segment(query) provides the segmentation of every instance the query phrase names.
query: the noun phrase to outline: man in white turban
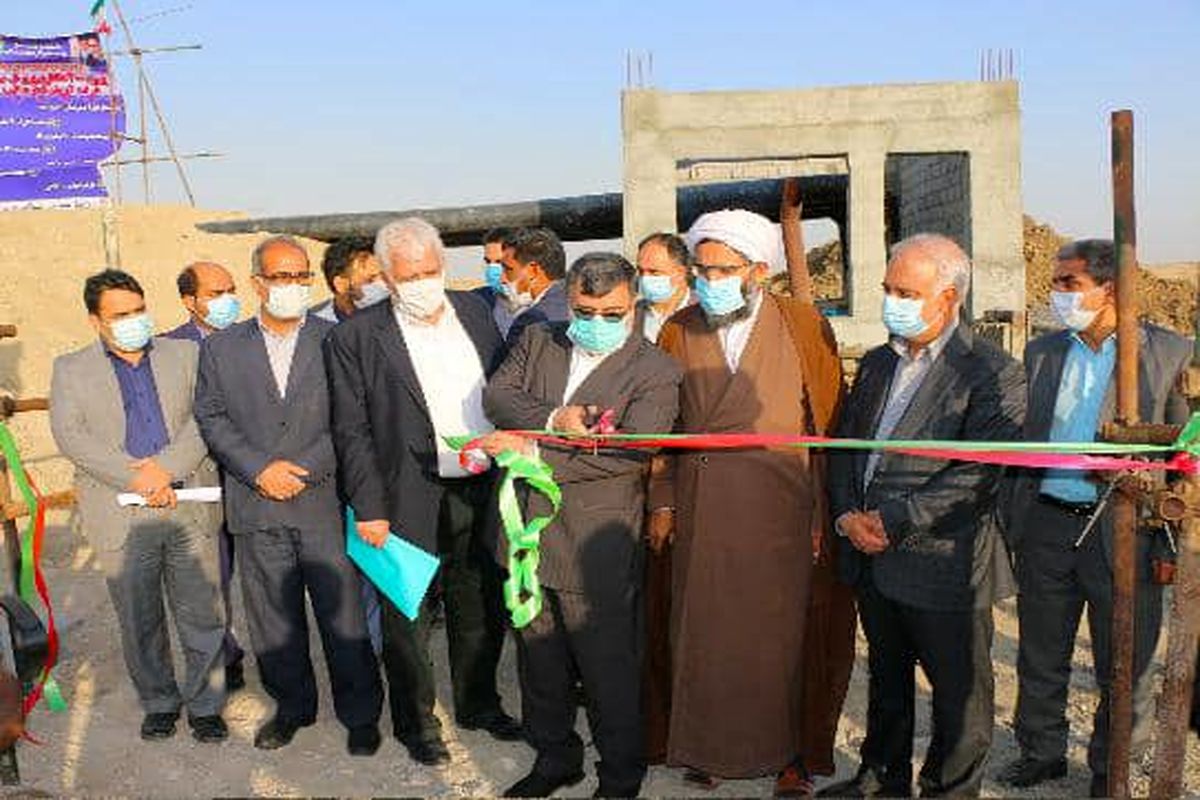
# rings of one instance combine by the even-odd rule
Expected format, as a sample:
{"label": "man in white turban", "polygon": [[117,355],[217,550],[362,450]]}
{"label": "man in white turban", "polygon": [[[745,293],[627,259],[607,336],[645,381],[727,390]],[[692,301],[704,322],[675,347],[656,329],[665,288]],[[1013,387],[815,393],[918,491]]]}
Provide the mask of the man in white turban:
{"label": "man in white turban", "polygon": [[[668,454],[652,473],[649,501],[651,544],[672,540],[672,698],[667,763],[687,768],[686,780],[709,787],[722,778],[746,778],[775,773],[780,794],[799,793],[811,787],[800,751],[803,725],[801,682],[806,612],[814,560],[828,558],[828,524],[820,456],[801,449],[750,449]],[[663,328],[659,344],[685,367],[677,430],[688,433],[824,434],[831,428],[841,392],[842,375],[831,328],[811,303],[768,295],[763,287],[771,272],[785,267],[780,230],[766,218],[742,209],[701,215],[685,236],[695,263],[697,305],[675,315]]]}

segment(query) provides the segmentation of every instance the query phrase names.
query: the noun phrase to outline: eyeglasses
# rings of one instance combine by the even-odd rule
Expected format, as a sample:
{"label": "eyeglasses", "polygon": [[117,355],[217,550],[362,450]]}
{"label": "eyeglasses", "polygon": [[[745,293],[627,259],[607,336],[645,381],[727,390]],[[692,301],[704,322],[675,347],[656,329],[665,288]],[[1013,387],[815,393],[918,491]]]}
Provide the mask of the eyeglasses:
{"label": "eyeglasses", "polygon": [[609,322],[619,322],[625,319],[628,312],[619,312],[615,311],[601,312],[591,309],[583,309],[576,307],[571,310],[575,316],[584,319],[592,319],[600,317]]}
{"label": "eyeglasses", "polygon": [[745,264],[739,265],[695,265],[692,269],[694,276],[701,277],[711,280],[714,276],[718,278],[724,278],[738,275],[744,271],[749,265]]}
{"label": "eyeglasses", "polygon": [[315,275],[312,271],[306,271],[304,272],[280,272],[269,275],[262,274],[255,276],[266,283],[310,283]]}

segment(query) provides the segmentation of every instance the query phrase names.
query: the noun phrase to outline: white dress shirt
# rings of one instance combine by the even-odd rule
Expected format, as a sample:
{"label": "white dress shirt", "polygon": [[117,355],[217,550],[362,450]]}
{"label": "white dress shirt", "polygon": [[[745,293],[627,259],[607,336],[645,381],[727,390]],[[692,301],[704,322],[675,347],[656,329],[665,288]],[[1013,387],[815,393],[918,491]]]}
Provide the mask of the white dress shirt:
{"label": "white dress shirt", "polygon": [[760,289],[750,301],[750,314],[745,318],[723,327],[717,331],[725,356],[727,364],[731,373],[736,373],[743,353],[750,339],[762,306],[764,290]]}
{"label": "white dress shirt", "polygon": [[413,320],[398,311],[394,313],[423,393],[433,426],[436,441],[438,472],[443,478],[460,478],[469,474],[459,463],[458,454],[445,443],[443,436],[491,432],[493,428],[483,411],[482,394],[486,382],[483,365],[473,342],[464,329],[451,304],[447,301],[437,322],[429,324]]}

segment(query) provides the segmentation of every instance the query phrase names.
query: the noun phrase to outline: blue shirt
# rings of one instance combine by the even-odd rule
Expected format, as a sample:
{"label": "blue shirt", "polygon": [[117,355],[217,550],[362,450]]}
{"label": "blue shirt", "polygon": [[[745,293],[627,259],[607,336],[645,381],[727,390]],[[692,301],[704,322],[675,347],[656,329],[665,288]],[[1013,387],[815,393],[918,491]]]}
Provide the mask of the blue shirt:
{"label": "blue shirt", "polygon": [[[1049,438],[1050,442],[1094,442],[1099,425],[1104,400],[1112,379],[1116,358],[1116,337],[1110,335],[1096,352],[1077,335],[1072,333],[1070,347],[1062,371]],[[1085,472],[1074,470],[1047,469],[1041,485],[1041,492],[1061,500],[1074,503],[1095,503],[1098,498],[1097,486],[1087,479]]]}
{"label": "blue shirt", "polygon": [[105,352],[111,360],[120,389],[125,415],[125,449],[128,455],[134,458],[143,458],[155,455],[165,448],[169,440],[150,360],[152,343],[147,345],[142,358],[135,367],[106,348]]}

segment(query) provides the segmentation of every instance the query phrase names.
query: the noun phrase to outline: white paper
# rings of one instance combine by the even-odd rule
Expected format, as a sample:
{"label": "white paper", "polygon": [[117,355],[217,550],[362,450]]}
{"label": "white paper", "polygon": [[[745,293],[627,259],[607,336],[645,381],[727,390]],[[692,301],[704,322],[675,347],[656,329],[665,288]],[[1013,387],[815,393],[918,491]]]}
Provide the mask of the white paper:
{"label": "white paper", "polygon": [[[222,497],[222,491],[220,487],[195,487],[175,490],[176,497],[179,502],[190,502],[213,503],[220,502]],[[146,500],[142,495],[135,493],[120,493],[117,497],[117,503],[122,507],[146,505]]]}

